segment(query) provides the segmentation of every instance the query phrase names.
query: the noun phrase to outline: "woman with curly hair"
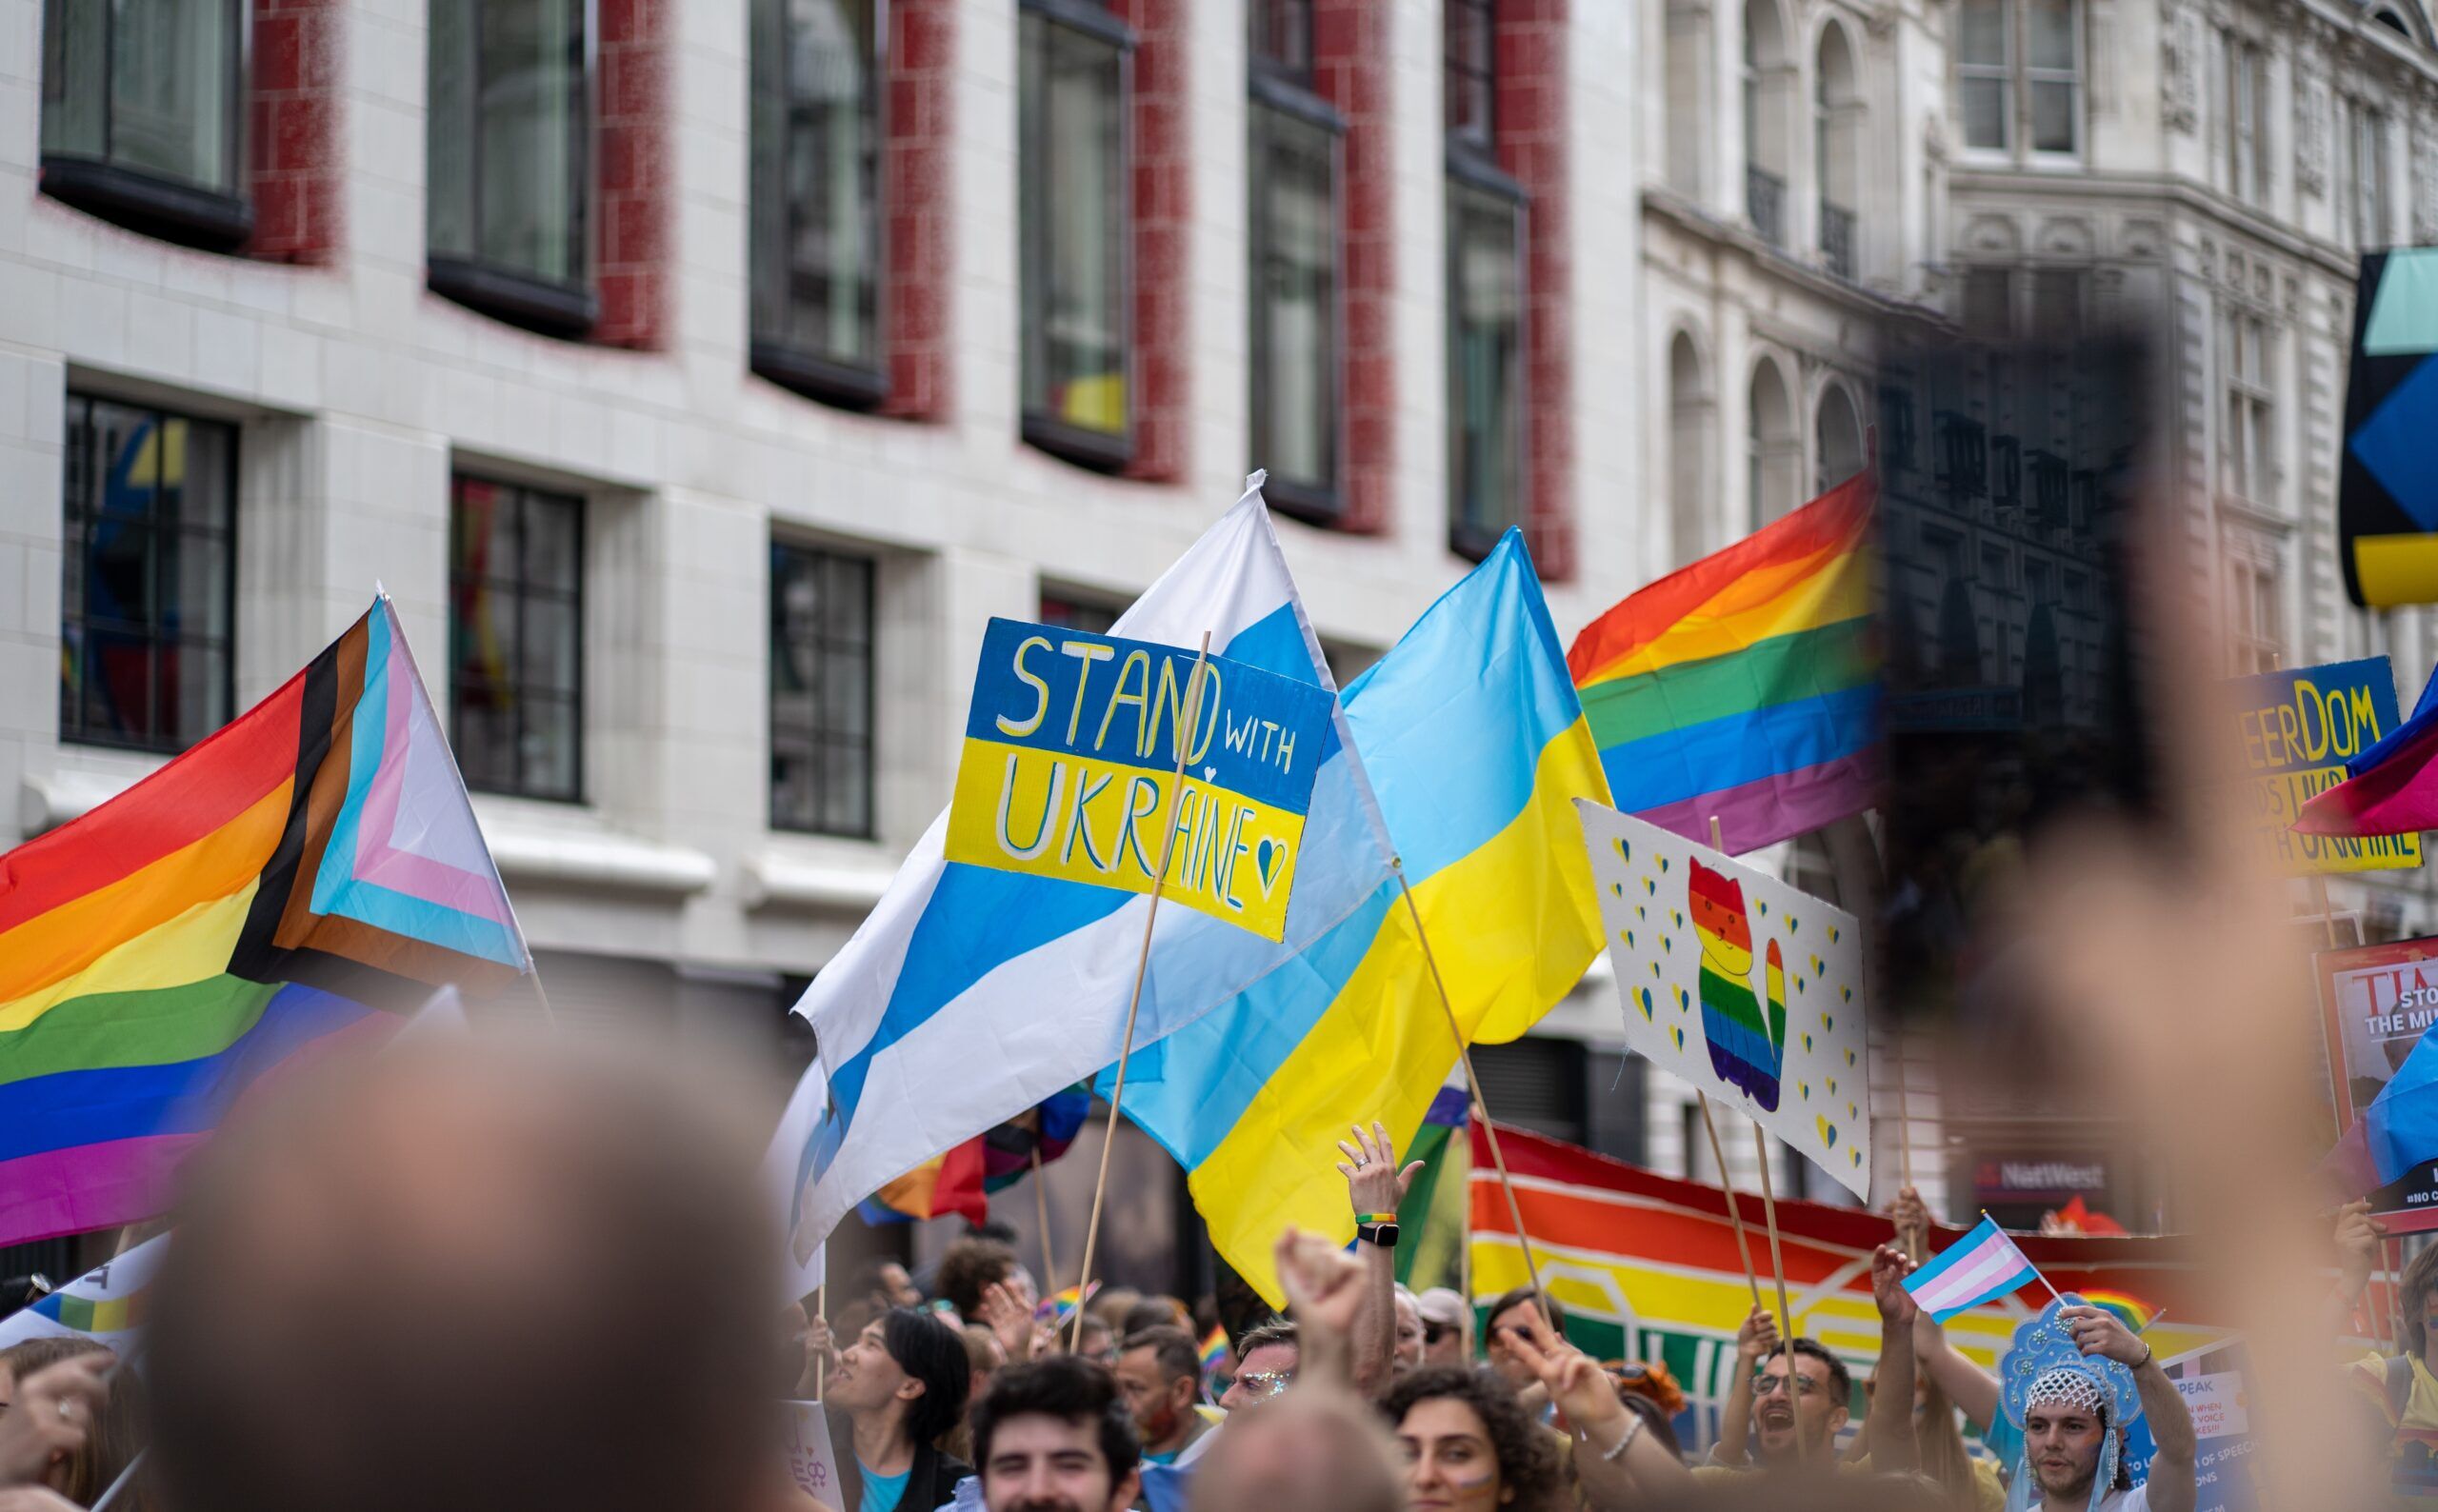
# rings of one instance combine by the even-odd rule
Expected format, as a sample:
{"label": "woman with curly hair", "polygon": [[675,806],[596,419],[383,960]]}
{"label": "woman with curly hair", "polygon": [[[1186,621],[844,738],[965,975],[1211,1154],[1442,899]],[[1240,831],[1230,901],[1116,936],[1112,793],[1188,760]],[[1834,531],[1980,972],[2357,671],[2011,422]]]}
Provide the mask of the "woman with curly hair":
{"label": "woman with curly hair", "polygon": [[1556,1504],[1560,1469],[1553,1438],[1531,1422],[1510,1388],[1492,1376],[1444,1366],[1421,1369],[1395,1384],[1383,1403],[1408,1462],[1407,1506],[1435,1512],[1545,1512]]}

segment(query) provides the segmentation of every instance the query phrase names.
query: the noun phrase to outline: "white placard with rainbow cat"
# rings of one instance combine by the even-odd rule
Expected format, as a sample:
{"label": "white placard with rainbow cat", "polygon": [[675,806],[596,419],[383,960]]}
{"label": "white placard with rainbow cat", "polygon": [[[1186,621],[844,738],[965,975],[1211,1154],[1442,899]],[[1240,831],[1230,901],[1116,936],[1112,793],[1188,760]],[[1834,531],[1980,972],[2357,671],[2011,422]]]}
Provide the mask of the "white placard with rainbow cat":
{"label": "white placard with rainbow cat", "polygon": [[1867,1202],[1870,1178],[1869,1080],[1861,936],[1854,917],[1718,851],[1595,803],[1576,800],[1601,904],[1629,1047],[1725,1105],[1745,1112]]}

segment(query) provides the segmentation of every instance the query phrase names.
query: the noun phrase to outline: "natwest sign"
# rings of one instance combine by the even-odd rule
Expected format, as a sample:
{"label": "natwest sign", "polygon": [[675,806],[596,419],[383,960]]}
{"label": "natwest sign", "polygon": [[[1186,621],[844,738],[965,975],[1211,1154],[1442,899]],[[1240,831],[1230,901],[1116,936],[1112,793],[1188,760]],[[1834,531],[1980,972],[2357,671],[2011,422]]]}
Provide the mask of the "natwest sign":
{"label": "natwest sign", "polygon": [[2106,1191],[2108,1174],[2104,1161],[2097,1158],[2037,1156],[2033,1157],[1985,1157],[1975,1164],[1975,1189],[1983,1201],[2018,1200],[2028,1198],[2063,1198],[2077,1194],[2095,1195]]}

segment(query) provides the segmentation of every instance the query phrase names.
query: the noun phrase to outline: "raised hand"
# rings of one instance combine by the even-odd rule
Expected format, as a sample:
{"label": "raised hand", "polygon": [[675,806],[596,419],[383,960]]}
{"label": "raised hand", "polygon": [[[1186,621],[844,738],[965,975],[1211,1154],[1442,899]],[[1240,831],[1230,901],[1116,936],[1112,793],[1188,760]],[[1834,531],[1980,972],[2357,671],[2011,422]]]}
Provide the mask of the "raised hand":
{"label": "raised hand", "polygon": [[1930,1223],[1928,1211],[1917,1189],[1909,1185],[1901,1189],[1888,1214],[1899,1234],[1926,1232]]}
{"label": "raised hand", "polygon": [[1023,1303],[1013,1287],[1003,1281],[985,1287],[978,1304],[979,1320],[998,1338],[1011,1363],[1030,1360],[1035,1337],[1033,1310]]}
{"label": "raised hand", "polygon": [[1348,1180],[1350,1204],[1357,1214],[1395,1213],[1423,1164],[1417,1161],[1398,1169],[1393,1145],[1384,1125],[1375,1120],[1368,1132],[1361,1124],[1352,1125],[1352,1139],[1338,1141],[1338,1148],[1347,1158],[1336,1166]]}
{"label": "raised hand", "polygon": [[1505,1344],[1531,1371],[1573,1427],[1602,1443],[1605,1429],[1610,1438],[1622,1427],[1626,1410],[1617,1398],[1615,1386],[1591,1358],[1555,1333],[1537,1307],[1523,1309],[1527,1327],[1521,1334],[1509,1331]]}
{"label": "raised hand", "polygon": [[2385,1230],[2368,1216],[2371,1204],[2366,1199],[2348,1203],[2339,1209],[2334,1238],[2339,1256],[2340,1270],[2348,1295],[2357,1296],[2367,1286],[2373,1268],[2376,1250]]}
{"label": "raised hand", "polygon": [[0,1485],[30,1485],[41,1482],[51,1464],[78,1453],[87,1442],[94,1415],[107,1396],[106,1380],[118,1362],[110,1353],[99,1352],[73,1357],[30,1375],[17,1383],[15,1400],[0,1418]]}
{"label": "raised hand", "polygon": [[1323,1238],[1289,1226],[1277,1242],[1274,1257],[1290,1310],[1301,1330],[1315,1332],[1340,1343],[1349,1340],[1367,1293],[1362,1263]]}
{"label": "raised hand", "polygon": [[1904,1251],[1891,1244],[1882,1244],[1874,1251],[1871,1263],[1871,1277],[1874,1300],[1883,1320],[1897,1326],[1909,1327],[1919,1308],[1903,1283],[1916,1267]]}
{"label": "raised hand", "polygon": [[2100,1308],[2086,1305],[2067,1307],[2059,1314],[2072,1333],[2081,1353],[2086,1356],[2103,1356],[2134,1368],[2150,1360],[2150,1350],[2115,1315]]}
{"label": "raised hand", "polygon": [[1761,1361],[1776,1350],[1779,1344],[1778,1329],[1774,1316],[1766,1308],[1755,1305],[1739,1328],[1737,1335],[1737,1354],[1744,1372],[1748,1374]]}

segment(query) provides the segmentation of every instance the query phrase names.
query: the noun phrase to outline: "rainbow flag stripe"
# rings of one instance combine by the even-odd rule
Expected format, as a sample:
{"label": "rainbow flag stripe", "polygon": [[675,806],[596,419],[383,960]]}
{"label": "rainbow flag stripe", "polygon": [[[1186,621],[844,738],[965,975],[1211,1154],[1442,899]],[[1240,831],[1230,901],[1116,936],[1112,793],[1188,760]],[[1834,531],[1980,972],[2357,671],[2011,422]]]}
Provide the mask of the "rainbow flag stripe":
{"label": "rainbow flag stripe", "polygon": [[158,1212],[166,1176],[234,1100],[273,1069],[400,1022],[382,1009],[410,1009],[441,984],[490,991],[530,968],[530,957],[393,612],[385,599],[289,682],[238,719],[90,814],[0,855],[0,1244],[128,1223]]}
{"label": "rainbow flag stripe", "polygon": [[1224,1325],[1214,1325],[1200,1343],[1199,1356],[1201,1370],[1207,1375],[1226,1357],[1230,1347],[1229,1338]]}
{"label": "rainbow flag stripe", "polygon": [[2093,1288],[2080,1293],[2083,1303],[2111,1312],[2131,1332],[2139,1334],[2148,1330],[2157,1316],[2156,1310],[2130,1294],[2115,1290]]}
{"label": "rainbow flag stripe", "polygon": [[1738,854],[1796,835],[1870,806],[1877,765],[1877,659],[1867,552],[1874,488],[1868,470],[1749,537],[1634,593],[1585,627],[1569,649],[1569,666],[1619,809],[1707,844],[1712,815],[1720,821],[1724,850]]}

